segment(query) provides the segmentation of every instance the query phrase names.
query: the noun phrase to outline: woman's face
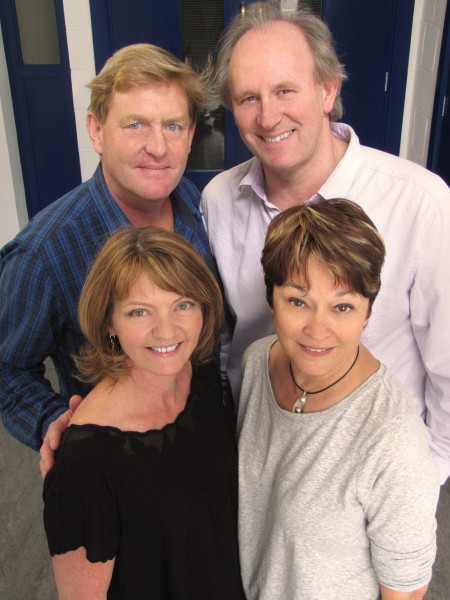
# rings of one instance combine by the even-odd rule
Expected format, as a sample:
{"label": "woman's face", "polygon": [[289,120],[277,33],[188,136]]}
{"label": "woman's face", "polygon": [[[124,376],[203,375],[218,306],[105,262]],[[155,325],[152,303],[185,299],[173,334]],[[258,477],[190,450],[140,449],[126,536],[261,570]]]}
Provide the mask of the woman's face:
{"label": "woman's face", "polygon": [[110,334],[118,336],[123,352],[128,356],[130,367],[161,376],[176,375],[185,366],[197,345],[203,322],[201,306],[189,298],[162,289],[155,285],[146,273],[141,273],[129,291],[128,297],[114,303]]}
{"label": "woman's face", "polygon": [[311,387],[311,383],[320,388],[321,381],[325,385],[338,378],[349,368],[355,357],[363,329],[368,319],[369,300],[358,293],[351,292],[344,286],[335,284],[333,276],[319,259],[311,255],[308,262],[309,289],[303,277],[298,274],[281,286],[275,286],[273,296],[273,311],[276,331],[280,342],[291,363],[295,377]]}

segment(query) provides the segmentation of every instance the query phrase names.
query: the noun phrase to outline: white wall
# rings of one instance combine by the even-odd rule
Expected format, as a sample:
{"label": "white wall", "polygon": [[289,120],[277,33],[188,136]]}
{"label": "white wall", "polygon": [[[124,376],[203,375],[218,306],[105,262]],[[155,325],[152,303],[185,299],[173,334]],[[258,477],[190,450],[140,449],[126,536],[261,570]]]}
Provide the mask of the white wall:
{"label": "white wall", "polygon": [[415,4],[412,37],[405,102],[405,106],[400,151],[400,155],[424,166],[427,164],[427,159],[436,85],[438,67],[447,0],[416,0]]}
{"label": "white wall", "polygon": [[95,75],[95,66],[89,0],[63,0],[67,39],[71,72],[74,106],[80,160],[82,181],[89,179],[97,167],[99,160],[97,153],[93,150],[91,142],[85,128],[86,111],[90,101],[90,90],[85,86]]}
{"label": "white wall", "polygon": [[2,33],[0,28],[0,171],[1,175],[0,180],[1,215],[0,222],[0,247],[10,240],[26,223],[28,218],[17,139],[9,81],[3,43]]}

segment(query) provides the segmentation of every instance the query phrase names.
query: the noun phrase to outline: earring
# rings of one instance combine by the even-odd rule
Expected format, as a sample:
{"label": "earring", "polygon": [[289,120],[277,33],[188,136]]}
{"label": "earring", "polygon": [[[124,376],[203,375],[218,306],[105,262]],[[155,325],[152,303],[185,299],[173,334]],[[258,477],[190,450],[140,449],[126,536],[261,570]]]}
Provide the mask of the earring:
{"label": "earring", "polygon": [[114,335],[114,336],[110,334],[109,337],[111,346],[111,350],[112,354],[116,354],[117,353],[117,349],[116,344],[117,336]]}

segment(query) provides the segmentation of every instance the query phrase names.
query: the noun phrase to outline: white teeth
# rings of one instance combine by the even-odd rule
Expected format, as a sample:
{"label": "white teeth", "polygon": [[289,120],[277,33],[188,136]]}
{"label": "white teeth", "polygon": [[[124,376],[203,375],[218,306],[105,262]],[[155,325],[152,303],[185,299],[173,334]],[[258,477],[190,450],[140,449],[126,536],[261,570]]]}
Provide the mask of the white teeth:
{"label": "white teeth", "polygon": [[149,347],[153,350],[160,353],[165,353],[170,352],[176,349],[179,345],[179,343],[175,344],[175,345],[167,347]]}
{"label": "white teeth", "polygon": [[284,139],[293,133],[293,129],[289,131],[284,133],[274,138],[268,137],[263,136],[263,139],[267,142],[272,142],[270,143],[277,142],[278,142]]}
{"label": "white teeth", "polygon": [[310,351],[318,353],[326,351],[328,349],[318,349],[307,347],[305,348],[309,351]]}

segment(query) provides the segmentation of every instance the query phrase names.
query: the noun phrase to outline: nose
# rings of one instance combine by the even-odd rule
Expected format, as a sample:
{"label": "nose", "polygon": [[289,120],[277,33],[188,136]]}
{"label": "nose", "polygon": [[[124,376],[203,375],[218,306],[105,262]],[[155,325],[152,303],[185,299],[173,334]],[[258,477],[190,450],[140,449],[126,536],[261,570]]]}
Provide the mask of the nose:
{"label": "nose", "polygon": [[259,105],[259,111],[257,116],[258,124],[264,129],[268,131],[274,129],[281,119],[281,112],[279,108],[275,99],[271,98],[261,98]]}
{"label": "nose", "polygon": [[312,311],[307,322],[304,327],[305,333],[313,340],[319,341],[324,339],[328,336],[329,330],[328,323],[325,315],[320,311]]}
{"label": "nose", "polygon": [[155,321],[153,327],[152,333],[154,337],[166,341],[173,341],[174,336],[176,332],[176,327],[173,320],[173,316],[169,313],[167,314],[160,314]]}
{"label": "nose", "polygon": [[167,148],[167,144],[165,136],[163,131],[157,128],[151,128],[146,136],[145,145],[145,150],[147,154],[151,155],[156,158],[162,158],[166,154]]}

